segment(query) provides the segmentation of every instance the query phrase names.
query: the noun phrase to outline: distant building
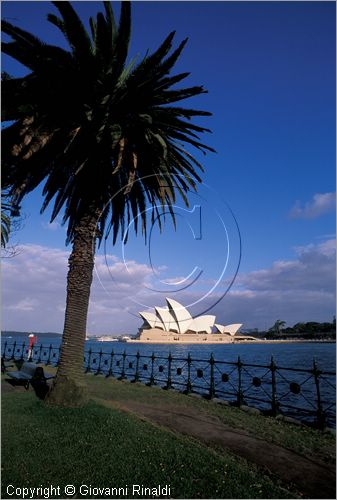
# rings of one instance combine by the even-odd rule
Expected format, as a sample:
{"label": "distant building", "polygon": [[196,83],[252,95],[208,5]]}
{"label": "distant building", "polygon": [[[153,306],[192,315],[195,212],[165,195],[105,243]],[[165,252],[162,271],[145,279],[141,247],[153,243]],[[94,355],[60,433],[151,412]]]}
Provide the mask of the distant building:
{"label": "distant building", "polygon": [[154,312],[144,311],[139,313],[144,322],[140,329],[136,339],[125,340],[128,341],[147,342],[160,343],[219,343],[231,343],[250,340],[257,340],[253,337],[236,335],[242,324],[238,323],[224,326],[215,323],[216,316],[212,315],[204,315],[193,318],[189,312],[183,305],[172,299],[166,297],[167,307],[155,307]]}

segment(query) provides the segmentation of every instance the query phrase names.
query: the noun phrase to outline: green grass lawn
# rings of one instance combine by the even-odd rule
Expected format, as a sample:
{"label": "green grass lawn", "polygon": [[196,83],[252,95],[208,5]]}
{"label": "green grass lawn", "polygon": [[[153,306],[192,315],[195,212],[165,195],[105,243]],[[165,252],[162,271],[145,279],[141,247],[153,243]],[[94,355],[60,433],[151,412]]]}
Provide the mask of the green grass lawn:
{"label": "green grass lawn", "polygon": [[[228,426],[238,430],[242,429],[254,436],[290,449],[307,457],[333,464],[335,457],[335,436],[302,426],[299,427],[259,415],[248,414],[236,408],[218,405],[214,402],[182,395],[175,391],[167,391],[88,374],[86,380],[92,401],[85,408],[79,409],[50,408],[36,398],[32,391],[2,393],[2,498],[22,498],[22,496],[9,496],[6,491],[9,484],[19,487],[60,486],[60,494],[49,498],[65,498],[64,485],[73,484],[77,492],[76,498],[94,498],[92,493],[85,494],[85,489],[79,494],[80,485],[103,488],[124,488],[120,494],[114,495],[101,493],[97,498],[150,498],[156,495],[132,495],[132,485],[137,484],[150,488],[169,485],[172,498],[297,498],[297,491],[284,489],[277,478],[265,475],[252,464],[221,449],[208,447],[192,439],[172,432],[143,420],[132,414],[121,411],[117,407],[129,401],[138,402],[163,409],[172,406],[187,409],[198,415],[204,414],[217,417]],[[44,498],[42,493],[33,498]],[[48,366],[49,373],[54,370]]]}
{"label": "green grass lawn", "polygon": [[130,400],[142,402],[146,401],[161,408],[163,404],[173,404],[178,406],[192,408],[197,412],[203,412],[216,416],[227,425],[234,428],[244,430],[255,436],[290,449],[307,457],[312,457],[328,463],[335,464],[336,454],[336,438],[330,433],[324,433],[306,426],[297,426],[283,422],[272,417],[266,417],[262,415],[255,415],[249,414],[235,407],[223,406],[208,400],[195,398],[183,395],[175,391],[165,391],[146,386],[142,384],[133,384],[123,381],[119,381],[112,378],[105,379],[101,376],[90,375],[87,378],[88,387],[92,397],[119,402]]}
{"label": "green grass lawn", "polygon": [[[65,498],[64,485],[73,484],[78,491],[81,484],[93,487],[118,488],[129,486],[126,498],[132,498],[132,485],[137,484],[152,487],[170,485],[171,497],[180,498],[295,498],[296,494],[281,488],[277,481],[264,475],[253,466],[224,452],[220,454],[186,437],[180,436],[143,421],[132,415],[91,402],[82,409],[50,408],[36,398],[32,391],[3,393],[2,401],[2,498],[10,498],[6,491],[9,484],[16,487],[60,486],[60,496],[55,495],[50,498]],[[93,498],[92,494],[82,495],[77,494],[74,498]],[[98,498],[112,498],[117,496],[101,494]],[[144,388],[148,395],[155,394],[155,390]],[[101,381],[97,378],[91,382],[93,387]],[[33,498],[43,498],[42,494]]]}

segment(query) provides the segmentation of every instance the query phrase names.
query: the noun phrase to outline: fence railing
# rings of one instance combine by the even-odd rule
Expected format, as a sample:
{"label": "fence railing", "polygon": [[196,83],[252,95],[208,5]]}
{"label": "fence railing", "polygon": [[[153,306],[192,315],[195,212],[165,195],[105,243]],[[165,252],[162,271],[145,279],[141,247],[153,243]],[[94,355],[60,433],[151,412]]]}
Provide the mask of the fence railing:
{"label": "fence railing", "polygon": [[[134,382],[143,382],[150,386],[157,385],[167,389],[177,389],[187,394],[198,393],[208,398],[218,398],[223,399],[236,406],[248,405],[256,407],[265,413],[274,416],[281,414],[290,415],[322,428],[326,425],[335,426],[336,405],[335,401],[336,385],[334,372],[320,370],[314,358],[312,368],[304,369],[278,366],[272,357],[268,364],[253,364],[243,362],[239,355],[236,361],[216,361],[211,353],[210,359],[192,359],[189,353],[187,357],[165,356],[159,355],[130,354],[126,352],[118,353],[113,350],[109,353],[88,348],[84,354],[84,368],[86,372],[130,380]],[[4,342],[1,356],[7,360],[24,360],[30,355],[32,360],[38,363],[57,366],[59,358],[60,348],[52,345],[35,345],[31,350],[24,344]]]}

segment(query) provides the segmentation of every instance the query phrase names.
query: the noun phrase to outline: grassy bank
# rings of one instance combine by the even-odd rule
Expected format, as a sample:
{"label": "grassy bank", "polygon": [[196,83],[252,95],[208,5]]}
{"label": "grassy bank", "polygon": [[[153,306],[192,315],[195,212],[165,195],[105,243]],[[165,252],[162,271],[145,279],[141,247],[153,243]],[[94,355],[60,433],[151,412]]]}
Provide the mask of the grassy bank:
{"label": "grassy bank", "polygon": [[183,395],[175,391],[165,391],[142,384],[135,384],[110,378],[106,379],[102,377],[89,374],[87,378],[88,386],[91,396],[102,401],[111,401],[118,404],[129,401],[146,401],[160,408],[166,405],[172,405],[191,409],[197,413],[203,413],[217,417],[223,422],[234,429],[243,430],[266,441],[274,443],[306,456],[319,459],[327,463],[334,463],[336,458],[335,439],[333,435],[321,432],[306,426],[297,426],[285,423],[272,417],[266,417],[262,415],[254,415],[246,413],[238,408],[220,405],[210,401]]}
{"label": "grassy bank", "polygon": [[[302,496],[298,489],[255,465],[221,447],[208,445],[193,438],[171,431],[165,427],[153,424],[139,415],[123,410],[140,405],[164,412],[195,417],[201,422],[212,420],[223,423],[229,428],[256,437],[264,443],[273,443],[311,459],[331,465],[335,458],[335,440],[333,435],[320,432],[306,427],[293,425],[259,415],[248,414],[236,408],[218,405],[214,402],[183,395],[175,392],[88,374],[86,379],[91,400],[89,405],[81,409],[49,408],[36,398],[33,391],[13,391],[2,393],[2,498],[10,498],[6,491],[9,484],[17,487],[60,486],[59,494],[51,495],[50,498],[66,498],[64,487],[68,484],[74,485],[77,493],[74,498],[154,498],[155,494],[132,495],[132,485],[143,485],[148,488],[169,485],[171,498],[294,498]],[[79,489],[82,484],[95,488],[124,488],[120,493],[107,491],[95,496],[90,491]],[[43,498],[43,494],[36,494],[33,498]]]}
{"label": "grassy bank", "polygon": [[[128,487],[127,498],[132,498],[132,485],[137,484],[149,487],[170,485],[171,496],[177,498],[295,498],[295,492],[285,490],[274,480],[265,476],[253,466],[226,453],[220,454],[188,438],[171,433],[118,410],[108,408],[93,402],[80,410],[72,409],[48,408],[30,392],[10,392],[2,395],[2,498],[9,498],[6,487],[10,484],[15,487],[60,486],[60,495],[55,495],[51,498],[64,498],[64,487],[69,484],[74,485],[78,493],[81,484],[103,488]],[[93,498],[92,494],[78,494],[77,498]],[[109,498],[117,496],[101,494],[99,498]],[[33,498],[43,498],[41,494]]]}

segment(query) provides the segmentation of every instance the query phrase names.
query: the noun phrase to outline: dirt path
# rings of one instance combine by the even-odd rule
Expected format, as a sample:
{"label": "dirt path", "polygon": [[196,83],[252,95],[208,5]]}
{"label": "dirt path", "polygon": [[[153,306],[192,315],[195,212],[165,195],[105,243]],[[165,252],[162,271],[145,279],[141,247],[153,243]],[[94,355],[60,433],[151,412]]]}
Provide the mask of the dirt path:
{"label": "dirt path", "polygon": [[159,407],[129,400],[121,402],[100,400],[100,403],[133,413],[142,418],[174,431],[194,438],[210,446],[223,448],[259,466],[264,472],[273,474],[281,479],[285,485],[293,484],[305,498],[329,499],[335,497],[335,470],[332,466],[306,458],[290,450],[255,437],[243,431],[234,429],[225,425],[217,417],[206,414],[196,413],[191,409],[170,405]]}
{"label": "dirt path", "polygon": [[[177,405],[161,403],[160,407],[156,404],[147,404],[131,400],[115,401],[94,398],[100,403],[106,406],[116,408],[133,413],[139,417],[178,433],[192,437],[209,446],[216,448],[221,447],[257,465],[265,473],[271,473],[281,479],[285,486],[294,485],[304,498],[330,499],[335,497],[335,471],[334,466],[307,458],[295,452],[251,435],[244,431],[232,428],[223,423],[219,418],[200,411],[196,412],[194,409]],[[16,387],[2,381],[2,393],[14,391],[26,392],[23,387]]]}

